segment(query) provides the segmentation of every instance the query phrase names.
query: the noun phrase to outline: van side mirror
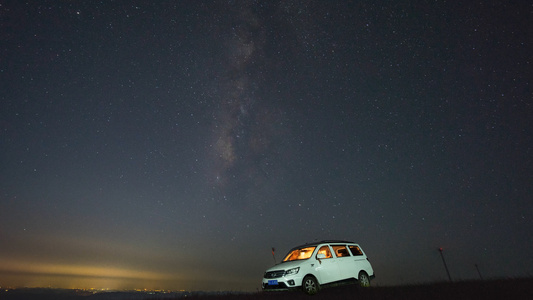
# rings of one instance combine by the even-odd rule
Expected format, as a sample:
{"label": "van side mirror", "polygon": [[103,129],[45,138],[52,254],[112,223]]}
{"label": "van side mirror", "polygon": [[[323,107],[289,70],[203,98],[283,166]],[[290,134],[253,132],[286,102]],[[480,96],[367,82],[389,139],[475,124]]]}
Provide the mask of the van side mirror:
{"label": "van side mirror", "polygon": [[321,264],[321,259],[325,259],[326,257],[326,255],[322,253],[319,254],[318,253],[316,257],[320,264]]}

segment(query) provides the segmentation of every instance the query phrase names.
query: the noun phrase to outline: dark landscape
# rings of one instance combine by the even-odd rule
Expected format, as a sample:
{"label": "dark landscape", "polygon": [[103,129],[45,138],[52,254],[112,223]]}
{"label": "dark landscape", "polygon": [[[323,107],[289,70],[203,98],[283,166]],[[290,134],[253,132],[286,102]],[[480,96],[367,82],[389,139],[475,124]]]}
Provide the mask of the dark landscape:
{"label": "dark landscape", "polygon": [[91,292],[76,290],[44,289],[17,289],[0,291],[0,299],[4,300],[41,299],[70,300],[113,300],[136,299],[156,300],[163,299],[219,299],[223,300],[228,299],[244,300],[249,299],[274,299],[278,300],[291,299],[351,299],[355,298],[364,300],[369,299],[375,300],[386,299],[408,299],[412,300],[423,299],[431,299],[435,300],[444,299],[533,299],[533,278],[523,278],[519,279],[506,279],[479,281],[447,282],[402,286],[361,288],[355,285],[325,288],[318,294],[314,296],[309,296],[299,291],[283,292],[263,292],[255,293],[221,292],[214,293],[198,292],[180,292],[172,293],[150,292]]}

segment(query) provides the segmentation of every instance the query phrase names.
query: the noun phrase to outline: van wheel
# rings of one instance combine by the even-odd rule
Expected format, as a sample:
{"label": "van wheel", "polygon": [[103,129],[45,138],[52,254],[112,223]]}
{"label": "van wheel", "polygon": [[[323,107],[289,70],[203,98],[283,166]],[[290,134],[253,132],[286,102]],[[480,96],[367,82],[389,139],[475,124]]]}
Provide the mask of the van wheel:
{"label": "van wheel", "polygon": [[303,281],[302,287],[304,292],[309,295],[313,295],[317,294],[320,289],[320,287],[316,279],[312,276],[306,276]]}
{"label": "van wheel", "polygon": [[364,287],[369,287],[370,285],[370,280],[368,275],[364,272],[360,272],[358,278],[358,280],[359,286]]}

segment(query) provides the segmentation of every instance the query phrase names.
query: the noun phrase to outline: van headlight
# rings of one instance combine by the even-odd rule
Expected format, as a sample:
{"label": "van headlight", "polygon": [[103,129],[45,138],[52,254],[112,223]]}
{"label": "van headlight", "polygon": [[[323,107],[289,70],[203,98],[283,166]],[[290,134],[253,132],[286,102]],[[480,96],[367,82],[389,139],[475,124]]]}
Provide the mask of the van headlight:
{"label": "van headlight", "polygon": [[298,268],[294,268],[286,270],[284,275],[286,276],[289,275],[294,275],[298,273],[300,268],[301,267],[296,267]]}

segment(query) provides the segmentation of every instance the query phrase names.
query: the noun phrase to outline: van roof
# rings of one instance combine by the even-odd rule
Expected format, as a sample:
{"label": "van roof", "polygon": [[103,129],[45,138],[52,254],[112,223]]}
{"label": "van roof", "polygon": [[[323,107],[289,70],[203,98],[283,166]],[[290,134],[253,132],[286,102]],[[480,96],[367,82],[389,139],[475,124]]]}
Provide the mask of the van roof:
{"label": "van roof", "polygon": [[304,247],[315,246],[326,243],[342,243],[349,244],[353,244],[355,243],[351,241],[341,240],[321,240],[323,241],[319,241],[311,242],[292,248],[292,250]]}

